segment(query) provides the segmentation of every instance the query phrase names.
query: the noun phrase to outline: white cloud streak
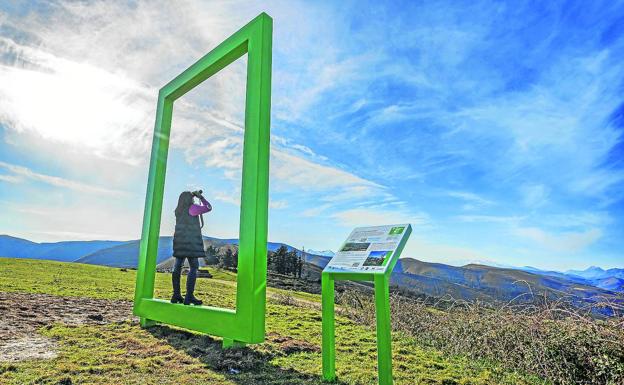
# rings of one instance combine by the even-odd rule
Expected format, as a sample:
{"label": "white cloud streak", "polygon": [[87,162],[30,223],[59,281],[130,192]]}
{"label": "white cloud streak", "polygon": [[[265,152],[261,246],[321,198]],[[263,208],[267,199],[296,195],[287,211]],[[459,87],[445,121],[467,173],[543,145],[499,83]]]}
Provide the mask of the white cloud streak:
{"label": "white cloud streak", "polygon": [[515,233],[520,236],[528,239],[549,250],[564,253],[573,253],[581,251],[601,238],[604,233],[599,229],[594,228],[581,232],[565,232],[553,234],[535,227],[519,227],[515,229]]}
{"label": "white cloud streak", "polygon": [[0,168],[4,168],[15,175],[10,175],[4,180],[14,183],[22,181],[24,179],[28,179],[33,181],[40,182],[53,186],[73,190],[82,193],[117,196],[127,195],[128,193],[123,191],[100,187],[85,183],[55,176],[48,175],[35,172],[28,168],[0,161]]}
{"label": "white cloud streak", "polygon": [[384,210],[378,209],[357,208],[337,212],[331,216],[340,222],[343,226],[350,227],[372,225],[381,225],[405,223],[409,223],[415,226],[421,226],[427,224],[429,221],[428,215],[422,213],[418,214],[411,214],[396,210]]}
{"label": "white cloud streak", "polygon": [[19,183],[23,181],[23,179],[18,176],[14,175],[0,175],[0,181],[1,181],[14,184]]}

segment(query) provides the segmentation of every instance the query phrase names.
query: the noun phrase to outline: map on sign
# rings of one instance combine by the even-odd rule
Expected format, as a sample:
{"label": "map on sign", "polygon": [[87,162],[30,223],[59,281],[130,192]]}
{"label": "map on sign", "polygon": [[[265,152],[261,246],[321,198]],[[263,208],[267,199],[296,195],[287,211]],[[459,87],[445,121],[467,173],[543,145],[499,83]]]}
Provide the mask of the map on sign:
{"label": "map on sign", "polygon": [[408,237],[411,230],[410,224],[401,224],[399,225],[391,225],[355,228],[351,233],[345,242],[323,270],[326,272],[346,272],[381,273],[385,272],[390,263],[393,258],[398,258],[398,253],[394,253],[404,239]]}

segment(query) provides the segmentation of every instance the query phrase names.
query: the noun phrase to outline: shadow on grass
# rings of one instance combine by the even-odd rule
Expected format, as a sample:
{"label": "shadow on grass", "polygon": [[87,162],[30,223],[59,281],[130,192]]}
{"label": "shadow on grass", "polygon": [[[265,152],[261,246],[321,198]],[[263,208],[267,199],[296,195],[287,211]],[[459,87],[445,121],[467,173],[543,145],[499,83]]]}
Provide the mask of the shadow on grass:
{"label": "shadow on grass", "polygon": [[269,346],[265,352],[252,349],[248,347],[223,349],[221,340],[214,339],[206,335],[201,335],[160,325],[146,329],[155,337],[165,341],[171,346],[201,361],[208,368],[222,374],[229,380],[242,385],[259,385],[278,384],[301,385],[323,384],[348,385],[340,381],[330,383],[323,381],[321,375],[314,375],[306,374],[290,369],[284,369],[271,363],[271,359],[279,355],[286,355],[278,349]]}

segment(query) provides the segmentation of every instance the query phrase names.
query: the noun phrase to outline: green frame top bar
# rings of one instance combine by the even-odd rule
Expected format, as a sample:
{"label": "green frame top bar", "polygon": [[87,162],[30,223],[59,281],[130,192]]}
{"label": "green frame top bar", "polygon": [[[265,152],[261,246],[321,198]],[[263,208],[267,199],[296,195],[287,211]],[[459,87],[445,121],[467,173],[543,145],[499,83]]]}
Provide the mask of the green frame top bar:
{"label": "green frame top bar", "polygon": [[[155,127],[152,145],[134,302],[134,314],[140,316],[144,326],[157,321],[222,337],[226,340],[247,343],[256,343],[264,341],[265,327],[269,169],[270,133],[271,68],[272,60],[272,19],[266,13],[262,13],[164,86],[159,92]],[[241,196],[236,310],[207,307],[191,307],[154,299],[154,284],[169,142],[174,101],[246,53],[248,54]]]}

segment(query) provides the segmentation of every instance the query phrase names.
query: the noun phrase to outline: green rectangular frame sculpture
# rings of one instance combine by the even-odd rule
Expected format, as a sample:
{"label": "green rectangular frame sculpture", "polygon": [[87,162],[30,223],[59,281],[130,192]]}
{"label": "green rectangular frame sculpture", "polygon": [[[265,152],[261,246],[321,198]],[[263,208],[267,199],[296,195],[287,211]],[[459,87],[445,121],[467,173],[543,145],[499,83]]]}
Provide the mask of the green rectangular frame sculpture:
{"label": "green rectangular frame sculpture", "polygon": [[[143,327],[159,322],[222,337],[225,346],[247,343],[258,343],[264,341],[265,329],[269,165],[270,139],[270,112],[272,45],[272,18],[263,12],[163,87],[159,93],[149,171],[133,311],[135,315],[139,316]],[[154,284],[170,133],[174,101],[246,53],[248,54],[243,155],[236,310],[202,306],[185,306],[154,298]]]}
{"label": "green rectangular frame sculpture", "polygon": [[384,273],[338,272],[322,272],[322,368],[323,378],[327,381],[336,381],[335,366],[335,284],[336,280],[370,281],[374,283],[374,293],[376,313],[376,328],[378,355],[378,384],[383,385],[389,385],[393,384],[392,367],[391,328],[391,319],[389,299],[389,284],[392,271],[412,231],[411,225],[407,225],[404,236],[392,255],[390,263]]}

